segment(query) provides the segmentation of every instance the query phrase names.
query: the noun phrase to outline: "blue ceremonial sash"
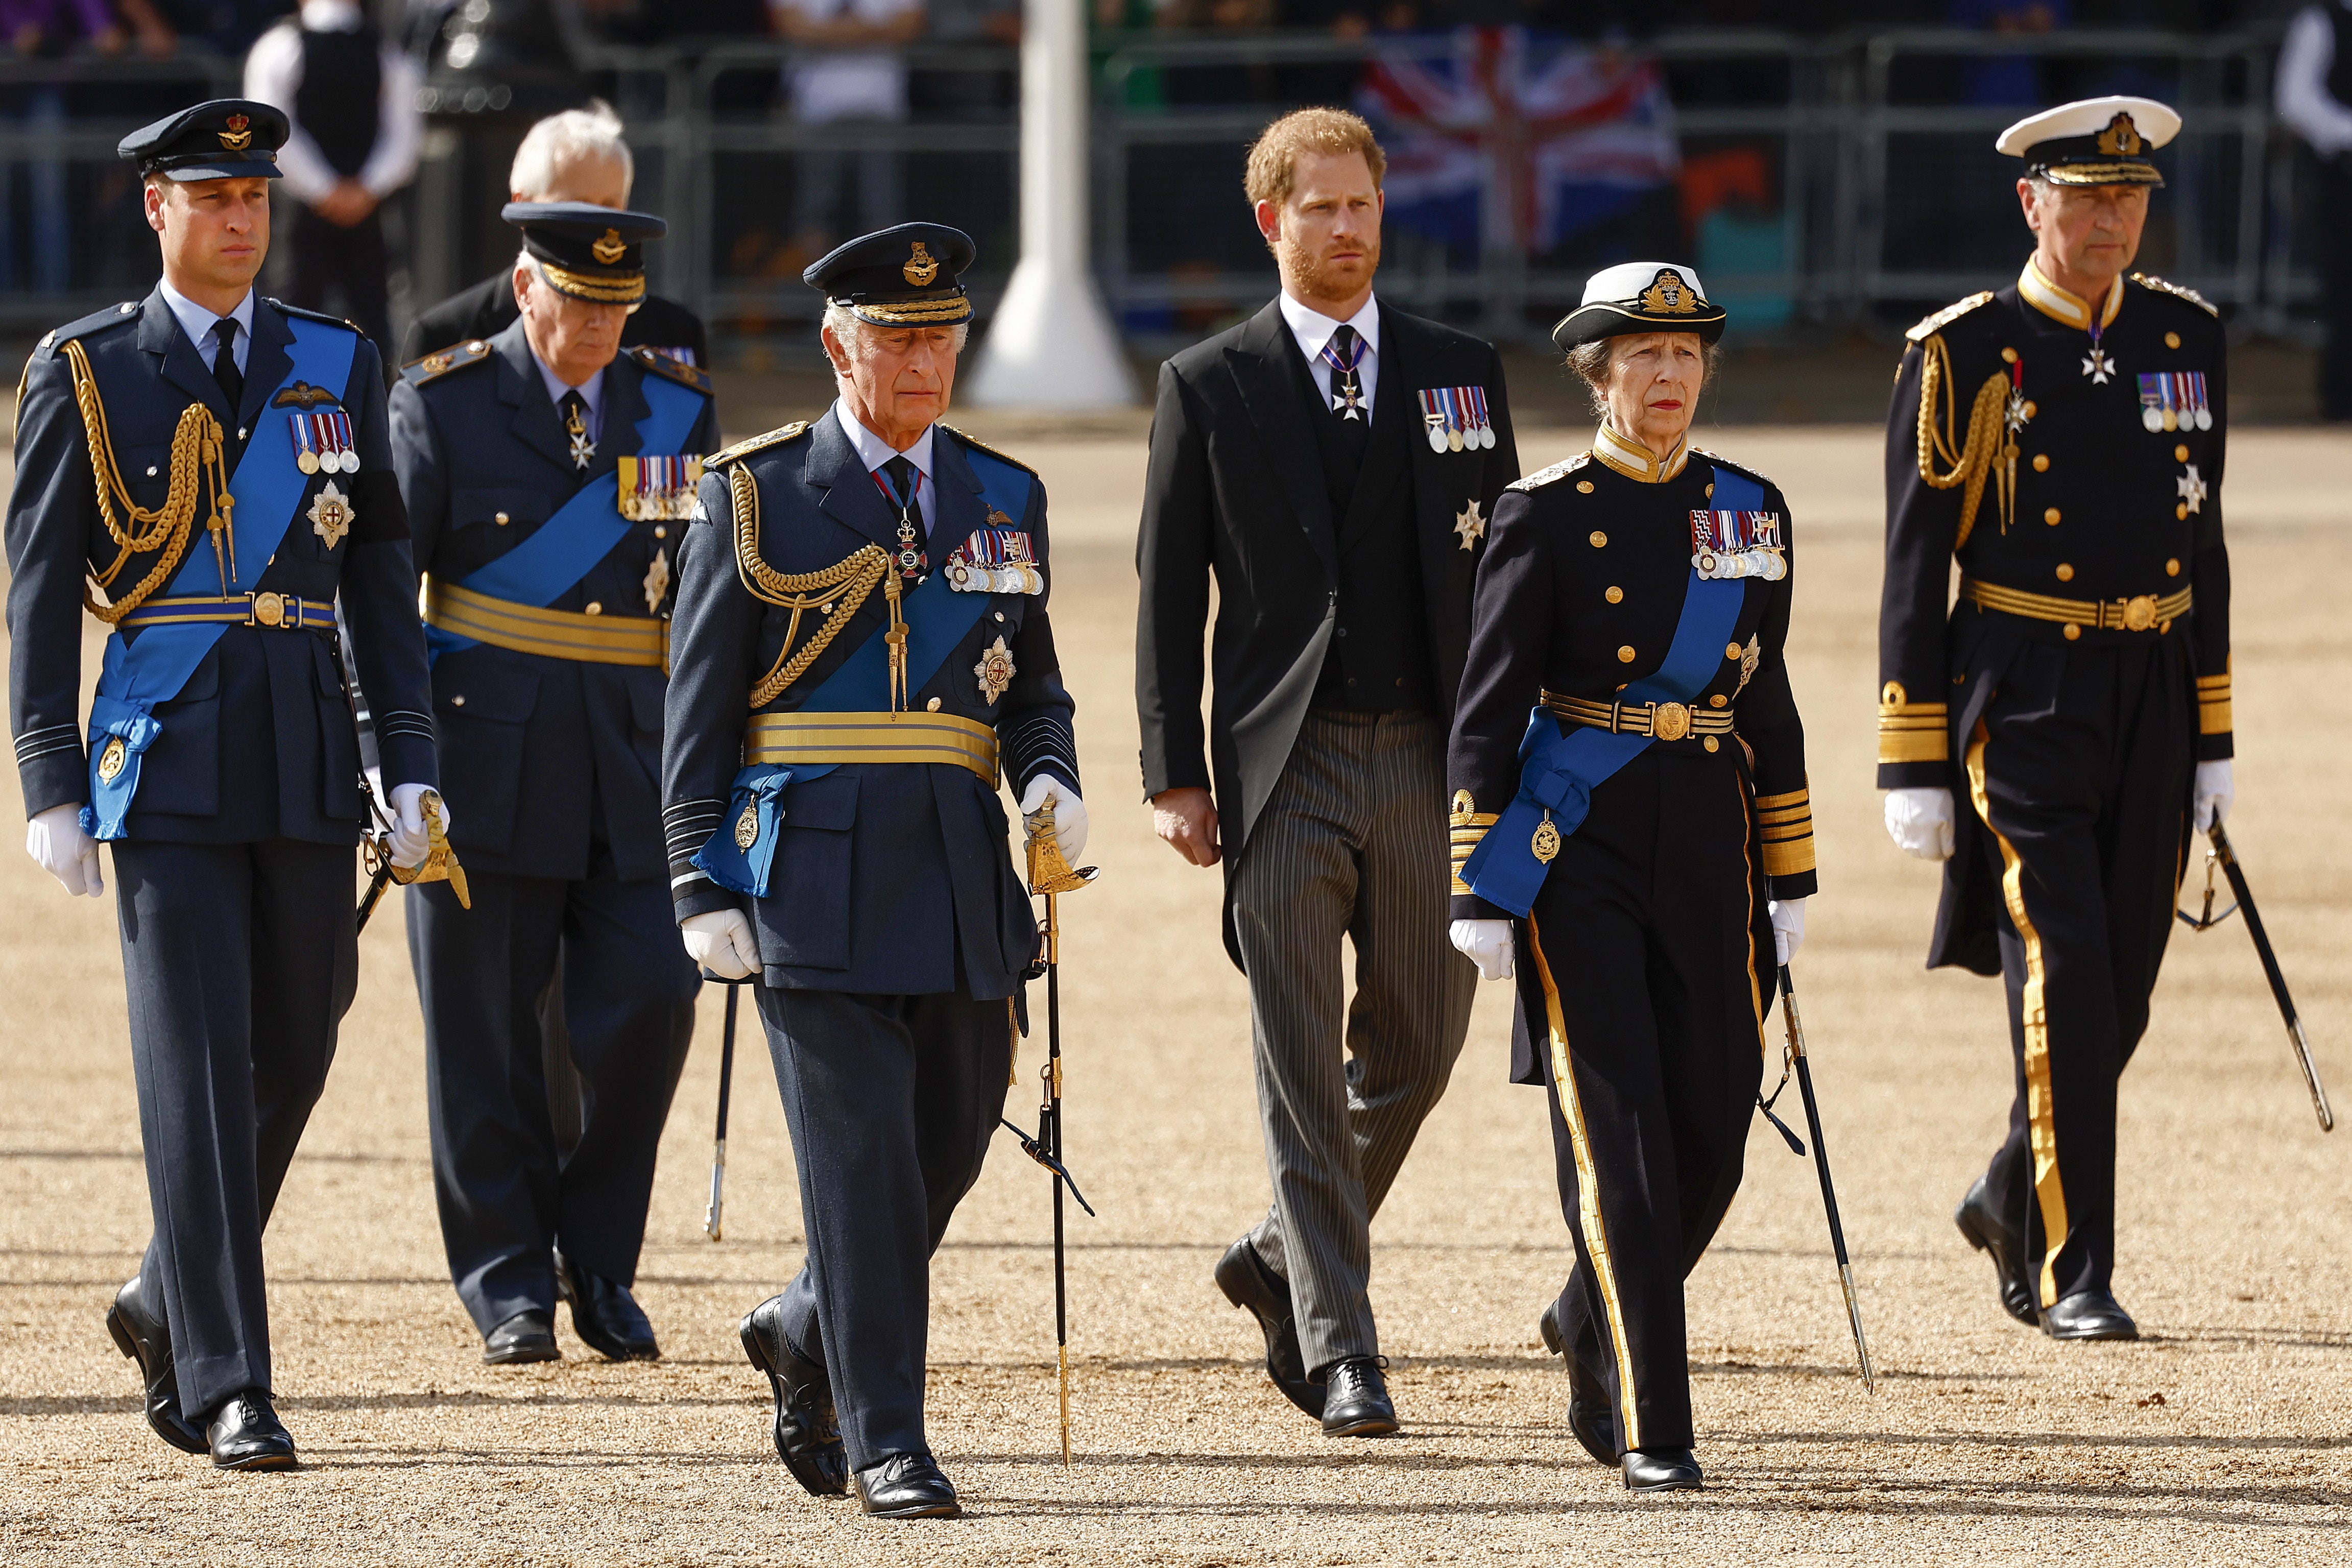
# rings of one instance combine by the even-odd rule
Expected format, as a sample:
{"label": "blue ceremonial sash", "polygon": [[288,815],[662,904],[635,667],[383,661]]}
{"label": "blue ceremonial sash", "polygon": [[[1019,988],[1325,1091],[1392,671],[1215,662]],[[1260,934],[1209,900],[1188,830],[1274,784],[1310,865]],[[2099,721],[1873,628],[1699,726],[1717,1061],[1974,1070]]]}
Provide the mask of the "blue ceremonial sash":
{"label": "blue ceremonial sash", "polygon": [[[464,578],[457,586],[510,602],[543,608],[572,589],[626,536],[633,525],[620,513],[617,477],[601,475],[588,483],[518,546]],[[706,400],[684,386],[648,373],[642,385],[649,412],[636,424],[640,455],[667,455],[679,453],[701,414]],[[425,630],[429,659],[478,645],[474,640],[429,625]]]}
{"label": "blue ceremonial sash", "polygon": [[[82,811],[82,829],[99,841],[119,841],[140,779],[143,756],[163,731],[152,709],[174,698],[227,627],[215,624],[152,624],[129,640],[119,629],[109,638],[89,718],[89,802]],[[279,428],[268,409],[256,423],[229,484],[232,544],[231,581],[222,584],[209,541],[194,538],[162,597],[226,596],[259,580],[289,528],[310,477],[298,467],[293,442],[274,439]],[[279,388],[299,381],[328,388],[347,387],[358,337],[350,329],[289,317],[290,364]]]}
{"label": "blue ceremonial sash", "polygon": [[[1473,893],[1519,917],[1528,915],[1549,867],[1533,851],[1533,838],[1547,816],[1563,839],[1577,831],[1589,812],[1591,791],[1652,744],[1652,737],[1572,725],[1564,735],[1560,722],[1540,706],[1534,709],[1520,750],[1522,768],[1519,792],[1465,861],[1461,878]],[[1720,670],[1745,599],[1747,579],[1702,580],[1693,567],[1679,620],[1665,659],[1658,670],[1628,686],[1619,698],[1627,707],[1662,702],[1688,703]],[[1714,505],[1726,510],[1762,510],[1763,490],[1754,480],[1718,465],[1715,470]]]}
{"label": "blue ceremonial sash", "polygon": [[[788,786],[824,776],[840,765],[765,764],[742,767],[731,784],[730,804],[719,827],[690,862],[721,886],[757,898],[768,895],[768,874],[784,813],[780,798]],[[992,595],[953,591],[943,570],[936,570],[900,604],[908,627],[906,690],[921,690],[988,610]],[[795,711],[811,712],[882,712],[891,706],[887,643],[881,634],[870,634]],[[963,450],[981,483],[983,505],[1017,521],[1024,520],[1034,478],[1025,469],[966,444]],[[747,808],[752,810],[759,831],[749,849],[737,845],[734,828]]]}

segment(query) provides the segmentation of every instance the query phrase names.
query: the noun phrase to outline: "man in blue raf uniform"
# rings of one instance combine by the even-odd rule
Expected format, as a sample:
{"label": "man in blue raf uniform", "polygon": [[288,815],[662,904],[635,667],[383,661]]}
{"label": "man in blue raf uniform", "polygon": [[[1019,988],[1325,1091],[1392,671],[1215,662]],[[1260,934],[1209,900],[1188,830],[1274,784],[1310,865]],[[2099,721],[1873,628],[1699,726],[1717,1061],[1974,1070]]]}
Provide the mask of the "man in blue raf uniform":
{"label": "man in blue raf uniform", "polygon": [[[133,1059],[154,1228],[139,1275],[119,1293],[107,1322],[119,1348],[142,1364],[148,1422],[164,1440],[228,1469],[287,1468],[296,1450],[274,1412],[261,1233],[327,1072],[357,976],[352,852],[363,822],[362,781],[349,695],[335,653],[338,602],[377,726],[401,864],[425,859],[435,757],[405,516],[393,476],[377,351],[351,325],[257,298],[251,286],[268,246],[268,184],[288,122],[266,104],[219,99],[150,125],[120,143],[144,178],[145,215],[161,238],[163,279],[154,292],[48,333],[27,363],[19,399],[16,481],[5,520],[13,730],[34,856],[72,893],[102,894],[96,843],[112,842]],[[86,732],[78,720],[83,608],[112,627]]]}
{"label": "man in blue raf uniform", "polygon": [[2017,190],[2037,246],[2014,286],[1965,298],[1914,326],[1888,417],[1886,560],[1880,627],[1880,783],[1890,834],[1907,853],[1948,862],[1930,962],[2006,975],[2017,1080],[2009,1136],[1955,1217],[1965,1238],[1993,1259],[2004,1310],[2059,1339],[2132,1339],[2137,1331],[2113,1294],[2116,1082],[2146,1026],[2191,831],[2221,820],[2232,798],[2228,570],[2221,503],[2226,424],[2224,333],[2211,307],[2189,290],[2129,270],[2159,175],[2151,155],[2178,131],[2179,114],[2145,98],[2107,98],[2070,104],[2020,121],[1998,143],[2026,164]]}
{"label": "man in blue raf uniform", "polygon": [[[521,314],[509,328],[409,364],[392,397],[394,448],[426,591],[436,716],[474,901],[468,914],[444,885],[423,888],[408,902],[410,946],[425,1020],[436,1197],[451,1275],[495,1364],[555,1359],[555,1301],[570,1300],[575,1332],[607,1359],[656,1359],[657,1339],[629,1291],[639,1259],[659,1135],[685,1059],[698,977],[679,950],[670,910],[658,804],[666,629],[675,553],[716,428],[707,375],[649,350],[618,351],[622,323],[646,293],[641,246],[665,231],[661,218],[582,204],[513,204],[503,214],[524,237],[510,279]],[[567,1154],[559,1148],[544,1082],[541,1028],[556,999],[585,1089],[582,1136]]]}
{"label": "man in blue raf uniform", "polygon": [[822,337],[840,392],[830,411],[716,455],[681,556],[663,770],[672,885],[688,953],[719,976],[754,977],[796,1155],[809,1254],[797,1278],[742,1322],[745,1351],[772,1384],[776,1446],[795,1478],[815,1496],[856,1490],[868,1514],[950,1517],[961,1511],[926,1442],[923,1417],[929,1259],[979,1170],[1006,1093],[1020,988],[1036,953],[1037,933],[1009,847],[998,781],[1008,779],[1024,814],[1054,803],[1061,846],[1075,860],[1087,833],[1070,718],[1049,624],[1045,491],[1032,472],[941,424],[971,311],[958,279],[974,254],[967,235],[940,225],[906,224],[842,246],[803,275],[828,296]]}

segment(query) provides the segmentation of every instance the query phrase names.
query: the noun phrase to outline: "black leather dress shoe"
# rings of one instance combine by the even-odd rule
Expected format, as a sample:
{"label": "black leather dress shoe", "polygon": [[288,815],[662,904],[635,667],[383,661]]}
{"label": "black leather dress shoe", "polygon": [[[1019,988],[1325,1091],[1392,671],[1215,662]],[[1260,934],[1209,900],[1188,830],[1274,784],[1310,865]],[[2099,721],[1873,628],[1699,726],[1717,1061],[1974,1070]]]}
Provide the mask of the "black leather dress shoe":
{"label": "black leather dress shoe", "polygon": [[1972,1247],[1990,1255],[1996,1270],[2002,1307],[2015,1320],[2031,1327],[2038,1322],[2033,1295],[2029,1285],[2023,1236],[2006,1223],[1989,1198],[1986,1179],[1979,1176],[1955,1213],[1955,1223]]}
{"label": "black leather dress shoe", "polygon": [[530,1364],[561,1359],[561,1353],[555,1338],[551,1314],[534,1308],[513,1315],[498,1325],[486,1336],[482,1361],[492,1365]]}
{"label": "black leather dress shoe", "polygon": [[899,1519],[961,1517],[962,1511],[952,1487],[928,1454],[898,1455],[856,1472],[856,1488],[865,1513],[871,1516]]}
{"label": "black leather dress shoe", "polygon": [[123,1354],[138,1363],[144,1384],[144,1414],[150,1427],[169,1445],[191,1455],[208,1451],[204,1435],[188,1424],[180,1406],[172,1350],[164,1325],[147,1315],[141,1297],[141,1281],[135,1278],[121,1288],[105,1317],[109,1333]]}
{"label": "black leather dress shoe", "polygon": [[740,1321],[738,1333],[749,1360],[770,1380],[773,1402],[772,1437],[780,1457],[793,1478],[813,1496],[843,1496],[849,1490],[845,1450],[839,1437],[835,1408],[825,1367],[801,1355],[782,1328],[782,1295],[762,1302]]}
{"label": "black leather dress shoe", "polygon": [[1245,1236],[1227,1249],[1213,1271],[1215,1283],[1233,1304],[1253,1313],[1265,1340],[1267,1374],[1274,1385],[1305,1415],[1320,1418],[1326,1408],[1325,1390],[1307,1375],[1286,1283],[1272,1273]]}
{"label": "black leather dress shoe", "polygon": [[1630,1450],[1622,1457],[1622,1471],[1627,1490],[1647,1492],[1702,1489],[1703,1473],[1693,1453],[1687,1448]]}
{"label": "black leather dress shoe", "polygon": [[660,1350],[650,1323],[627,1288],[570,1262],[559,1249],[554,1256],[558,1297],[571,1304],[573,1329],[580,1338],[604,1357],[614,1361],[651,1361],[660,1359]]}
{"label": "black leather dress shoe", "polygon": [[1563,1358],[1570,1379],[1569,1423],[1573,1436],[1595,1462],[1614,1468],[1620,1460],[1614,1448],[1612,1422],[1605,1388],[1590,1375],[1577,1359],[1566,1353],[1558,1321],[1558,1300],[1547,1305],[1539,1319],[1539,1331],[1543,1343],[1553,1354]]}
{"label": "black leather dress shoe", "polygon": [[1330,1437],[1377,1437],[1394,1433],[1399,1426],[1377,1357],[1365,1356],[1347,1358],[1326,1369],[1321,1422],[1324,1434]]}
{"label": "black leather dress shoe", "polygon": [[278,1419],[267,1394],[255,1388],[233,1396],[213,1413],[207,1427],[208,1447],[215,1468],[240,1471],[282,1470],[295,1468],[298,1462],[293,1440]]}
{"label": "black leather dress shoe", "polygon": [[2068,1340],[2135,1340],[2140,1337],[2135,1322],[2107,1290],[2080,1291],[2064,1297],[2040,1315],[2042,1332],[2053,1338]]}

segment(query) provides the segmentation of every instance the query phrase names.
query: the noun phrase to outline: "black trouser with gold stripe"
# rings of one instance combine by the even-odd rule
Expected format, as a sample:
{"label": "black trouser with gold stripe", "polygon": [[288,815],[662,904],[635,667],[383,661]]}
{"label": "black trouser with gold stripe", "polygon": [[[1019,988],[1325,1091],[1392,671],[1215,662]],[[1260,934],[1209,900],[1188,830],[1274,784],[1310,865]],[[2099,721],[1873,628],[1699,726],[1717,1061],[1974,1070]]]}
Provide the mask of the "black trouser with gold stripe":
{"label": "black trouser with gold stripe", "polygon": [[1763,1057],[1761,1019],[1773,986],[1763,874],[1757,862],[1748,776],[1732,752],[1664,757],[1654,747],[1594,790],[1591,813],[1551,864],[1520,944],[1521,1001],[1538,1062],[1548,1068],[1559,1192],[1578,1260],[1558,1306],[1565,1347],[1609,1392],[1619,1449],[1686,1448],[1693,1440],[1682,1282],[1709,1243],[1737,1191]]}
{"label": "black trouser with gold stripe", "polygon": [[2028,1281],[2042,1307],[2082,1291],[2109,1289],[2114,1267],[2116,1083],[2146,1027],[2188,848],[2196,725],[2196,695],[2182,632],[2110,639],[2092,646],[2028,643],[2011,657],[1964,753],[1969,788],[2001,893],[2000,940],[2008,994],[2017,1086],[2008,1136],[1988,1170],[1988,1192],[2024,1242]]}

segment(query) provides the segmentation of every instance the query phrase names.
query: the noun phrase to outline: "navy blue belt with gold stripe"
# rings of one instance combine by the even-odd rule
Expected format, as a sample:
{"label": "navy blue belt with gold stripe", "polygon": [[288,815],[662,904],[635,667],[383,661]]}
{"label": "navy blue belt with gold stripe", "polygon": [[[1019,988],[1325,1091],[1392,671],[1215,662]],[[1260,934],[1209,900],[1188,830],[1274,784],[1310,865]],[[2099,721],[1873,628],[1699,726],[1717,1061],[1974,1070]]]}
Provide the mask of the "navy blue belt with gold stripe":
{"label": "navy blue belt with gold stripe", "polygon": [[235,624],[289,630],[331,630],[336,623],[333,602],[312,601],[272,591],[258,591],[223,597],[173,597],[151,599],[123,616],[118,624],[125,628],[180,624]]}

